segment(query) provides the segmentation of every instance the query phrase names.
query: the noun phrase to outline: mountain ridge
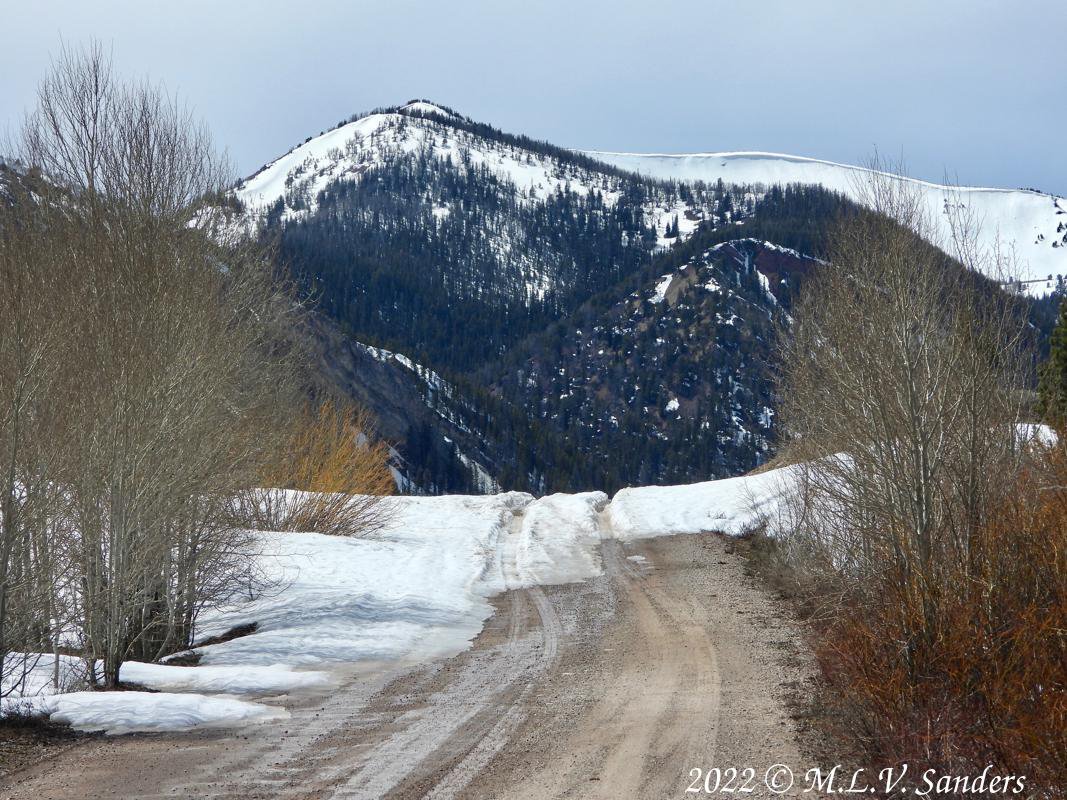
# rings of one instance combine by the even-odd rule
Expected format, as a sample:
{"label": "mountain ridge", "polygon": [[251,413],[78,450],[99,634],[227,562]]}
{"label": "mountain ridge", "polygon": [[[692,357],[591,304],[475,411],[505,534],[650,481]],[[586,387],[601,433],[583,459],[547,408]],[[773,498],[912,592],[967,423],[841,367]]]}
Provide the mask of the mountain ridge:
{"label": "mountain ridge", "polygon": [[[971,214],[977,224],[980,245],[990,250],[1003,246],[1014,247],[1020,262],[1018,278],[1030,292],[1039,294],[1054,290],[1058,284],[1057,277],[1067,275],[1067,198],[1033,189],[1017,189],[940,184],[906,176],[890,175],[918,190],[937,229],[937,240],[931,242],[949,251],[952,233],[946,206],[959,204],[964,214]],[[822,186],[861,202],[867,176],[880,171],[865,167],[794,155],[754,151],[741,151],[675,154],[657,153],[629,153],[583,150],[582,152],[618,167],[654,177],[696,183],[706,183],[718,181],[768,185],[793,183]]]}
{"label": "mountain ridge", "polygon": [[[313,152],[344,144],[354,135],[375,135],[388,117],[432,121],[478,136],[493,135],[512,146],[561,158],[568,152],[583,160],[582,167],[592,171],[609,169],[643,176],[656,181],[683,183],[694,186],[715,184],[720,180],[729,185],[760,186],[795,184],[818,185],[860,201],[865,176],[878,171],[865,166],[791,154],[762,151],[737,151],[674,153],[647,153],[561,148],[551,143],[504,132],[463,115],[449,107],[426,99],[414,99],[403,105],[388,107],[357,115],[291,149],[241,181],[235,189],[235,195],[250,206],[261,210],[284,194],[284,188],[262,177],[265,172],[282,172],[282,180],[292,180],[293,172],[304,168],[307,159],[320,160],[323,154]],[[1029,293],[1040,294],[1054,290],[1067,271],[1067,198],[1035,189],[976,186],[956,186],[905,176],[895,176],[920,190],[938,230],[934,243],[947,251],[952,237],[945,211],[946,204],[957,204],[978,223],[981,244],[989,250],[1000,246],[1014,247],[1019,261],[1015,278]],[[326,184],[314,183],[308,188],[313,197]],[[343,175],[322,175],[326,182]]]}

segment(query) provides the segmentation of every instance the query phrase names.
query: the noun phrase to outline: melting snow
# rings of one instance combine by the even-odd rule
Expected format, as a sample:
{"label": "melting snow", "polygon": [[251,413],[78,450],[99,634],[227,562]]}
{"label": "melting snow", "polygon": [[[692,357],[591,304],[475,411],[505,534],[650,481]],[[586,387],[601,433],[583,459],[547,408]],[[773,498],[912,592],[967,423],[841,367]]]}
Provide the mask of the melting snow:
{"label": "melting snow", "polygon": [[[208,612],[200,635],[219,633],[241,623],[259,622],[258,630],[250,635],[200,649],[201,667],[127,663],[122,678],[164,691],[51,693],[52,657],[43,655],[32,671],[23,698],[7,697],[3,709],[28,708],[84,729],[120,733],[143,730],[183,730],[191,727],[245,724],[284,717],[287,712],[270,701],[254,702],[232,696],[329,688],[334,664],[368,659],[416,661],[451,655],[466,648],[492,612],[490,596],[514,588],[582,580],[601,574],[599,543],[604,536],[624,540],[712,531],[736,536],[766,524],[772,533],[788,519],[787,499],[797,481],[797,467],[784,467],[752,475],[680,486],[655,486],[621,489],[610,501],[601,491],[536,499],[520,492],[486,496],[396,497],[395,515],[384,531],[372,538],[345,538],[306,533],[261,533],[259,563],[275,581],[273,589],[248,602]],[[81,662],[64,656],[59,669],[67,685]],[[1020,427],[1020,438],[1048,438],[1047,428]]]}
{"label": "melting snow", "polygon": [[651,302],[660,303],[666,299],[666,295],[673,280],[674,276],[673,274],[668,274],[663,276],[656,286]]}
{"label": "melting snow", "polygon": [[622,489],[615,496],[606,510],[615,537],[626,540],[665,535],[714,531],[732,535],[741,535],[777,513],[794,480],[792,468],[781,468],[754,475],[680,486],[654,486]]}
{"label": "melting snow", "polygon": [[136,732],[181,731],[199,727],[214,727],[263,722],[287,718],[289,713],[283,708],[226,697],[190,694],[138,692],[93,692],[89,691],[55,695],[27,702],[26,706],[49,716],[52,721],[67,724],[80,731],[104,731],[110,735]]}

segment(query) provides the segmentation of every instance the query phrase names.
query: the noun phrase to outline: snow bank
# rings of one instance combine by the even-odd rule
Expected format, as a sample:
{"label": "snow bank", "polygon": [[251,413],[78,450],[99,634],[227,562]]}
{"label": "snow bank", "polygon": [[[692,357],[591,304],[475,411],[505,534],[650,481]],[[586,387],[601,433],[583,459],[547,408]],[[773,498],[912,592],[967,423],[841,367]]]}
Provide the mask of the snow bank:
{"label": "snow bank", "polygon": [[247,664],[182,666],[136,662],[127,662],[122,665],[120,676],[122,681],[138,684],[154,690],[168,692],[184,692],[188,691],[233,694],[290,692],[295,690],[327,687],[335,683],[330,673],[321,671],[295,670],[284,664],[261,666]]}
{"label": "snow bank", "polygon": [[[623,540],[712,531],[737,536],[767,524],[769,534],[789,526],[789,510],[784,502],[796,488],[799,477],[798,467],[790,466],[751,475],[687,485],[638,487],[620,490],[607,507],[606,516],[611,528],[611,535]],[[1019,443],[1047,445],[1055,443],[1057,434],[1046,425],[1026,423],[1015,426]],[[840,453],[836,458],[847,458]]]}
{"label": "snow bank", "polygon": [[285,709],[226,697],[188,694],[138,692],[94,692],[90,691],[55,695],[25,701],[37,711],[50,716],[51,721],[67,724],[80,731],[103,731],[109,734],[140,732],[181,731],[199,727],[216,727],[265,722],[289,717]]}
{"label": "snow bank", "polygon": [[[231,668],[183,667],[128,662],[122,667],[121,678],[153,688],[172,691],[80,691],[64,693],[63,689],[84,684],[86,665],[81,659],[60,654],[58,668],[61,691],[56,693],[53,683],[56,660],[52,654],[9,654],[5,659],[5,682],[0,703],[0,714],[18,713],[48,716],[53,722],[64,723],[83,731],[103,731],[109,734],[151,731],[182,731],[197,727],[235,726],[284,718],[289,715],[283,708],[241,700],[227,694],[210,696],[200,692],[246,692],[287,691],[294,688],[326,685],[324,673],[296,672],[281,666],[265,669],[252,667]],[[18,667],[17,677],[22,677],[24,665],[25,679],[18,693],[12,693],[12,667]]]}
{"label": "snow bank", "polygon": [[[184,666],[126,661],[121,668],[120,679],[125,683],[136,684],[158,692],[200,692],[234,694],[291,692],[295,690],[330,687],[335,681],[330,673],[322,671],[296,670],[284,664],[266,666],[244,665],[212,666]],[[56,694],[55,677],[57,672],[60,692],[87,686],[87,666],[82,659],[60,654],[58,670],[53,654],[11,653],[5,659],[4,678],[0,695],[12,694],[16,688],[20,698],[40,698]],[[97,676],[103,675],[103,663],[97,662]]]}
{"label": "snow bank", "polygon": [[608,503],[608,496],[602,492],[589,492],[573,495],[557,494],[534,500],[525,510],[518,531],[510,533],[500,549],[501,569],[504,581],[498,590],[580,581],[601,574],[599,547],[601,536],[599,514]]}
{"label": "snow bank", "polygon": [[458,653],[475,637],[492,610],[487,598],[497,589],[483,578],[495,562],[498,541],[515,514],[533,500],[528,494],[511,493],[487,496],[404,497],[395,502],[396,513],[386,529],[372,538],[333,537],[309,533],[262,533],[260,563],[274,586],[257,599],[204,614],[200,635],[218,634],[238,624],[256,621],[259,629],[253,634],[200,649],[203,665],[312,665],[333,662],[436,657]]}
{"label": "snow bank", "polygon": [[614,537],[625,540],[653,537],[661,535],[688,534],[714,531],[736,536],[751,530],[780,514],[784,499],[794,484],[794,468],[784,467],[758,474],[687,485],[642,487],[622,489],[615,495],[607,509],[607,517]]}

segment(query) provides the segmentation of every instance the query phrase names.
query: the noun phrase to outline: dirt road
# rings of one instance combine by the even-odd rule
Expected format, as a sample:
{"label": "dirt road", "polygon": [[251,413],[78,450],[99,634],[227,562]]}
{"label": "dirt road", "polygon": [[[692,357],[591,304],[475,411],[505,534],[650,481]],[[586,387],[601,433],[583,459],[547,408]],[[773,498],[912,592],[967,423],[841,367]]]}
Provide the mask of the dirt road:
{"label": "dirt road", "polygon": [[790,686],[811,674],[795,631],[776,605],[742,574],[741,558],[727,554],[725,541],[713,535],[668,537],[625,546],[611,539],[602,542],[603,575],[586,583],[512,591],[496,599],[496,610],[472,649],[450,660],[407,669],[366,665],[345,675],[341,689],[328,697],[283,698],[292,715],[286,722],[233,731],[93,740],[8,780],[0,789],[4,798],[313,798],[610,798],[614,800],[686,797],[696,768],[753,768],[752,797],[768,796],[762,777],[770,765],[787,763],[799,777],[805,767],[784,701]]}

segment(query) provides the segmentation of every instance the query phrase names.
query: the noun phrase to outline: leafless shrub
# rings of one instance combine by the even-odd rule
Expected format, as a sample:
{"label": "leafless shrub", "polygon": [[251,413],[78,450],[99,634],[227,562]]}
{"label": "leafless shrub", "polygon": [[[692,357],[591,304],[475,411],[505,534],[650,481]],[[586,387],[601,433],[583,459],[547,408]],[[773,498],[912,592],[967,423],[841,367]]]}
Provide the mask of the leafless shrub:
{"label": "leafless shrub", "polygon": [[959,770],[996,762],[1013,769],[1026,768],[1052,785],[1062,777],[1064,652],[1054,619],[1064,614],[1063,579],[1040,560],[1063,561],[1062,480],[1063,458],[1048,458],[1048,470],[1034,470],[1032,452],[1020,445],[1021,386],[1030,366],[1026,327],[1015,298],[959,267],[981,268],[987,276],[1011,267],[1008,256],[978,248],[975,223],[949,201],[952,238],[940,244],[957,257],[954,264],[924,240],[937,241],[935,222],[920,195],[906,182],[875,172],[866,188],[867,211],[840,221],[830,263],[807,285],[783,349],[782,413],[792,457],[802,462],[791,512],[792,528],[782,545],[821,609],[817,650],[825,670],[851,705],[851,724],[873,760],[900,759]]}
{"label": "leafless shrub", "polygon": [[[1013,297],[983,285],[979,277],[959,270],[925,240],[936,240],[935,225],[918,192],[896,178],[875,171],[865,188],[870,211],[842,221],[836,232],[830,263],[813,278],[796,308],[796,319],[783,348],[782,414],[792,456],[803,463],[803,509],[797,516],[815,526],[809,547],[823,550],[823,560],[855,577],[880,572],[891,562],[913,578],[918,601],[928,604],[945,580],[945,561],[966,561],[970,536],[1003,491],[1003,477],[1015,471],[1019,457],[1014,425],[1021,419],[1019,386],[1028,360],[1024,320]],[[961,229],[960,252],[977,267],[973,237]]]}
{"label": "leafless shrub", "polygon": [[388,445],[375,440],[372,420],[364,409],[327,400],[317,408],[310,406],[294,420],[292,434],[283,444],[282,452],[272,460],[261,476],[261,488],[250,489],[237,495],[236,517],[247,527],[262,530],[315,532],[333,535],[366,535],[378,530],[388,519],[392,505],[384,498],[395,491],[395,481],[389,467]]}

